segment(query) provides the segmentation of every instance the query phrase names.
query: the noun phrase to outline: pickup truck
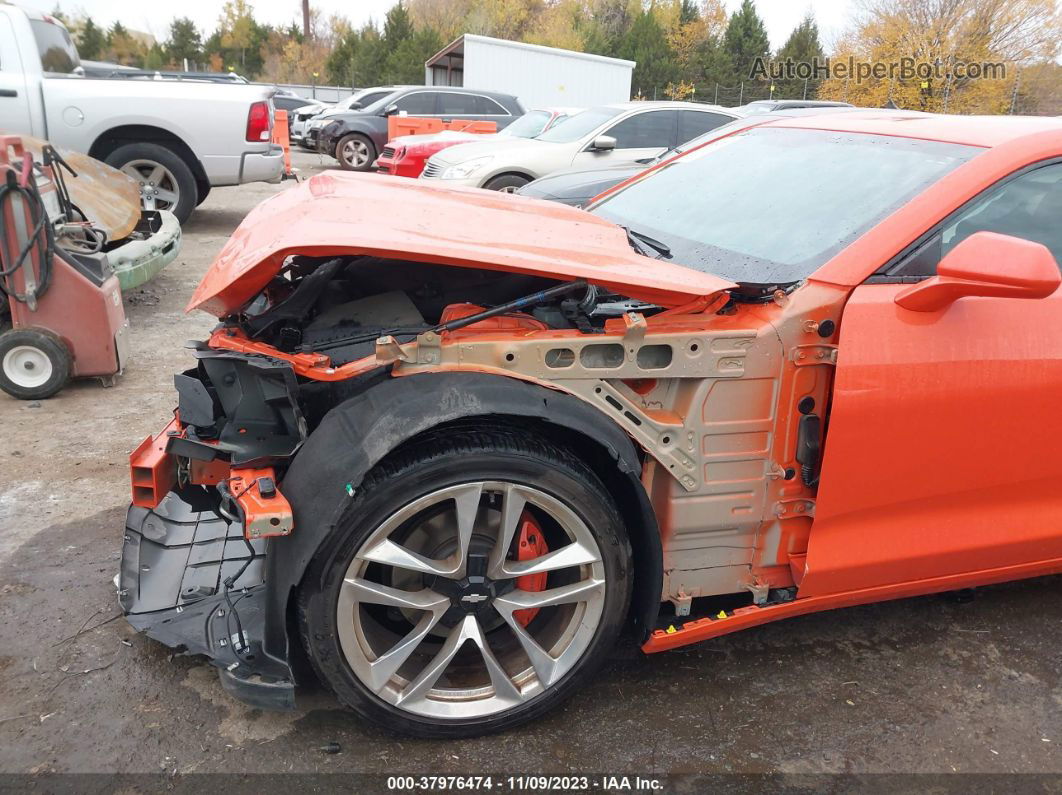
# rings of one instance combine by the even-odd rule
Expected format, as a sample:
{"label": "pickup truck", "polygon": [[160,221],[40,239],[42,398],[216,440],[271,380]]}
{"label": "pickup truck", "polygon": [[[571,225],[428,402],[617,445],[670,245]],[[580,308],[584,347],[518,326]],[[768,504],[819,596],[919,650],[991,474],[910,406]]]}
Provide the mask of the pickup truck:
{"label": "pickup truck", "polygon": [[0,131],[32,135],[62,147],[83,152],[129,174],[137,182],[145,209],[168,209],[183,223],[212,187],[281,179],[283,169],[283,148],[272,143],[273,110],[270,87],[124,78],[97,79],[85,77],[76,47],[62,22],[38,11],[0,3]]}

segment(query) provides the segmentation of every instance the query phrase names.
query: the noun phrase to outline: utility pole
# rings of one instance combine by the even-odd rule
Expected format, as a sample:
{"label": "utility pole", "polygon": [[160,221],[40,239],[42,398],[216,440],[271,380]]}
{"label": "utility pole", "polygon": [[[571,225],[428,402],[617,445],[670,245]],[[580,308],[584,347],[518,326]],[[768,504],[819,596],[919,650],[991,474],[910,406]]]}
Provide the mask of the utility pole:
{"label": "utility pole", "polygon": [[302,0],[303,31],[304,38],[309,39],[310,35],[310,11],[309,0]]}
{"label": "utility pole", "polygon": [[1020,71],[1016,71],[1014,86],[1013,88],[1011,106],[1009,112],[1011,116],[1015,113],[1018,97],[1020,81]]}

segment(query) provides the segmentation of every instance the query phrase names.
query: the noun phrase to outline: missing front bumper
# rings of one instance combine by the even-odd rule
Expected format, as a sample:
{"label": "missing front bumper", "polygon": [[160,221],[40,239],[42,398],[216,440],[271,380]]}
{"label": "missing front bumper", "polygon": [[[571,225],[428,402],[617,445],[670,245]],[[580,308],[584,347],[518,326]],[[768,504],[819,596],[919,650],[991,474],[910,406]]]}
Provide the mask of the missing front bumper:
{"label": "missing front bumper", "polygon": [[[118,585],[119,602],[131,626],[181,653],[205,655],[219,669],[225,690],[254,707],[273,709],[291,709],[294,705],[294,682],[289,665],[262,650],[266,628],[265,539],[245,541],[240,523],[232,523],[217,511],[215,498],[206,488],[191,486],[169,492],[154,510],[133,506],[128,510]],[[234,578],[231,589],[224,586],[227,578]]]}

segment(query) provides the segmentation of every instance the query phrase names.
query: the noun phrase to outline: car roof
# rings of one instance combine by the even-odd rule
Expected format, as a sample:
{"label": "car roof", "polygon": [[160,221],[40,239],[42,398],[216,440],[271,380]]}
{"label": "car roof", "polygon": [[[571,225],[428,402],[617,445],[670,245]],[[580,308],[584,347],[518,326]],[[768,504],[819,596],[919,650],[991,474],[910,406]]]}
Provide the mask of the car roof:
{"label": "car roof", "polygon": [[761,126],[830,130],[834,131],[885,135],[939,141],[985,147],[992,147],[1038,133],[1054,131],[1062,138],[1062,118],[1022,116],[968,116],[935,114],[907,111],[862,109],[843,113],[813,114],[805,116],[772,119]]}
{"label": "car roof", "polygon": [[854,107],[851,103],[835,101],[818,100],[782,99],[774,100],[758,100],[750,101],[747,105],[772,105],[778,107],[790,106],[797,107]]}
{"label": "car roof", "polygon": [[648,108],[665,108],[710,110],[724,113],[731,116],[735,115],[736,108],[727,108],[719,105],[682,101],[628,101],[630,102],[611,103],[598,106],[622,110],[624,111]]}
{"label": "car roof", "polygon": [[515,95],[484,89],[478,89],[466,87],[436,86],[423,85],[419,86],[409,86],[401,87],[396,90],[416,90],[449,93],[472,94],[496,98],[516,99]]}

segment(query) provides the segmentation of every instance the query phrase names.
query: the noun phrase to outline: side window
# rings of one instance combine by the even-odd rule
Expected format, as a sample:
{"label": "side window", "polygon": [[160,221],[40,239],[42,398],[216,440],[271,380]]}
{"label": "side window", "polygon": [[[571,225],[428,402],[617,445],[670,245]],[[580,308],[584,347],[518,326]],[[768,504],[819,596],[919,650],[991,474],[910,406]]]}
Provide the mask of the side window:
{"label": "side window", "polygon": [[439,94],[439,103],[437,113],[443,115],[473,115],[477,113],[477,108],[476,97],[472,95],[455,93],[449,93],[443,92]]}
{"label": "side window", "polygon": [[643,112],[625,119],[606,130],[604,134],[616,138],[616,149],[643,148],[670,148],[674,146],[675,130],[678,112],[674,110],[662,110]]}
{"label": "side window", "polygon": [[510,115],[506,109],[493,99],[483,96],[476,96],[476,113],[482,115]]}
{"label": "side window", "polygon": [[707,112],[683,110],[679,112],[679,128],[677,140],[677,144],[682,144],[709,131],[732,121],[731,117],[722,114]]}
{"label": "side window", "polygon": [[405,111],[410,115],[431,115],[435,113],[435,100],[436,94],[432,92],[419,91],[404,96],[395,101],[399,111]]}
{"label": "side window", "polygon": [[1062,269],[1062,162],[1035,169],[984,192],[981,196],[945,222],[934,234],[887,272],[888,276],[924,278],[935,275],[939,260],[968,237],[978,231],[990,231],[1022,238],[1043,244],[1049,249]]}

